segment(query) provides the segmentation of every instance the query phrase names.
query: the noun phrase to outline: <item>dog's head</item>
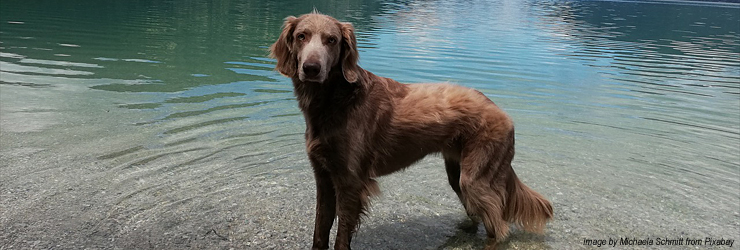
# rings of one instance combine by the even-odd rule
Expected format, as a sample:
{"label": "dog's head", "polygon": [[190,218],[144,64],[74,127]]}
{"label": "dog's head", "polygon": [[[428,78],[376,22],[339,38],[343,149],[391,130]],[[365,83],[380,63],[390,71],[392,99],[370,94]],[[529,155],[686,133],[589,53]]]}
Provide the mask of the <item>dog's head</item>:
{"label": "dog's head", "polygon": [[358,57],[355,37],[352,24],[340,22],[329,16],[314,12],[297,17],[291,16],[286,18],[281,35],[278,39],[270,48],[270,56],[277,59],[276,69],[283,75],[293,78],[297,77],[300,81],[322,83],[327,80],[332,69],[340,69],[346,81],[352,83],[357,81],[359,76],[357,63]]}

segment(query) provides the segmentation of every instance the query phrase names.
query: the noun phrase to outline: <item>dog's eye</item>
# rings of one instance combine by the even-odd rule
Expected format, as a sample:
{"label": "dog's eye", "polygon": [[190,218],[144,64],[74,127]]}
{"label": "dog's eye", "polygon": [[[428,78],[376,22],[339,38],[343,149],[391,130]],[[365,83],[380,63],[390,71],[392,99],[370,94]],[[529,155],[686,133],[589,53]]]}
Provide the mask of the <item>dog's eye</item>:
{"label": "dog's eye", "polygon": [[301,41],[303,41],[305,39],[305,35],[303,34],[298,34],[297,39]]}
{"label": "dog's eye", "polygon": [[328,40],[329,45],[330,44],[334,44],[336,42],[336,38],[332,37],[331,36]]}

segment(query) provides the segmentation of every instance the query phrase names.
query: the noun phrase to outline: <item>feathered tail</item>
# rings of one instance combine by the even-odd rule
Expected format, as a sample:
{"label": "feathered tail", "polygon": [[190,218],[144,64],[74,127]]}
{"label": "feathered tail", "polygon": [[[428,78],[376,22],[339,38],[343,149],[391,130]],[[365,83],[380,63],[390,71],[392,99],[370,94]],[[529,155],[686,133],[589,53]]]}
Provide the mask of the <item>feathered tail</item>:
{"label": "feathered tail", "polygon": [[514,187],[509,189],[514,191],[509,194],[509,198],[504,211],[504,219],[509,222],[521,226],[524,230],[535,233],[543,233],[546,222],[553,217],[553,210],[550,202],[541,195],[521,182],[515,174],[513,176],[514,180],[511,182]]}

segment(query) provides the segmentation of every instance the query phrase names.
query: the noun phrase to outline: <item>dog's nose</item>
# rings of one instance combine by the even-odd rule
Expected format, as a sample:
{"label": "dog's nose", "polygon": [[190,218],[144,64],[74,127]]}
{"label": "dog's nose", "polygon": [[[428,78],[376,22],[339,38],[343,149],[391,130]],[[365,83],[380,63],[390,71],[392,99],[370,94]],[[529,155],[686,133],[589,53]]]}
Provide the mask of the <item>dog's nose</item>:
{"label": "dog's nose", "polygon": [[321,66],[317,63],[309,62],[305,62],[303,65],[303,71],[306,76],[310,77],[314,77],[318,75],[321,69]]}

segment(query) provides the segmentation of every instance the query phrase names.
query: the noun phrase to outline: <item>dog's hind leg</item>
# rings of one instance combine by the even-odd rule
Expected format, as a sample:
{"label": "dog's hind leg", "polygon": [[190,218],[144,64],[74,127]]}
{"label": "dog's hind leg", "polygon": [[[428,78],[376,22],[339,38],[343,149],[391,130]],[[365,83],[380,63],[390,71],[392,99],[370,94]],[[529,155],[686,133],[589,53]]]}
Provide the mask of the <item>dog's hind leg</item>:
{"label": "dog's hind leg", "polygon": [[[444,153],[444,159],[446,171],[448,176],[448,180],[451,187],[453,189],[460,200],[464,207],[466,203],[462,194],[460,186],[460,170],[459,153],[456,155],[452,155],[448,153]],[[478,229],[479,219],[474,216],[466,207],[465,209],[470,219],[469,221],[465,221],[457,226],[466,232],[471,233],[475,233]]]}
{"label": "dog's hind leg", "polygon": [[460,165],[458,160],[453,159],[449,158],[445,158],[445,166],[448,177],[448,180],[450,185],[462,202],[462,199],[460,185]]}
{"label": "dog's hind leg", "polygon": [[461,194],[460,181],[460,148],[459,150],[460,145],[456,143],[447,147],[442,151],[442,155],[444,160],[446,170],[449,184],[460,200],[464,205],[465,203]]}
{"label": "dog's hind leg", "polygon": [[488,183],[473,179],[463,174],[461,177],[461,188],[468,212],[478,216],[483,223],[489,240],[489,245],[494,244],[498,241],[502,240],[507,237],[509,230],[509,223],[504,218],[505,201],[504,194],[498,189],[491,189]]}
{"label": "dog's hind leg", "polygon": [[460,187],[463,201],[468,212],[479,216],[484,225],[488,238],[488,242],[485,249],[495,249],[496,243],[506,238],[509,232],[509,222],[505,221],[504,214],[508,195],[505,180],[510,171],[501,167],[502,162],[512,159],[507,157],[508,146],[484,141],[478,141],[476,142],[470,142],[465,147],[461,155]]}

